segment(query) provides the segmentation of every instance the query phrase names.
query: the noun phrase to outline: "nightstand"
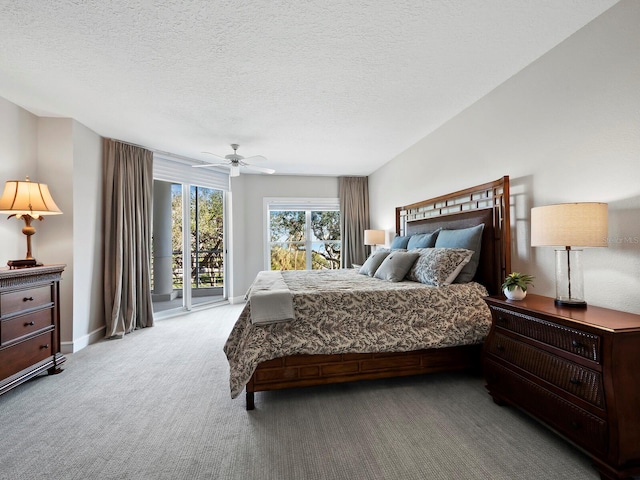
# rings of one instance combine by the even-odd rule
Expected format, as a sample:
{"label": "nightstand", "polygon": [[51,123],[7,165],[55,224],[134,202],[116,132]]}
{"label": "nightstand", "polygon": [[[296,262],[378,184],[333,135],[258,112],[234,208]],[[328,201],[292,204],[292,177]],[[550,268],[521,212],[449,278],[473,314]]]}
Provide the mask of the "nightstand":
{"label": "nightstand", "polygon": [[66,265],[50,265],[16,269],[0,269],[0,395],[46,370],[50,374],[59,373],[65,358],[60,349],[59,281]]}
{"label": "nightstand", "polygon": [[603,480],[623,479],[640,474],[640,315],[591,306],[584,309],[556,307],[552,298],[529,294],[523,301],[510,301],[501,296],[485,298],[492,314],[492,327],[483,348],[482,363],[488,391],[498,405],[509,404],[520,408],[532,415],[588,453]]}

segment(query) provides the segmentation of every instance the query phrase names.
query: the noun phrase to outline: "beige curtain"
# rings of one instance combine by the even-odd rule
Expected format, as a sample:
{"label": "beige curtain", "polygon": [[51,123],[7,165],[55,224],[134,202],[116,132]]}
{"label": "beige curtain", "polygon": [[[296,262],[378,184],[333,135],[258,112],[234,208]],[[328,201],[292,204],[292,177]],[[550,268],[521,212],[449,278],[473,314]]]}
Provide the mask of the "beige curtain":
{"label": "beige curtain", "polygon": [[341,264],[342,268],[349,268],[354,264],[362,264],[366,259],[366,248],[364,244],[364,230],[369,228],[369,208],[368,177],[339,177],[339,186],[340,214],[342,247]]}
{"label": "beige curtain", "polygon": [[117,338],[138,328],[153,326],[153,317],[150,282],[150,262],[153,165],[153,152],[144,149],[112,140],[107,138],[104,142],[104,235],[105,239],[104,262],[104,277],[106,338]]}

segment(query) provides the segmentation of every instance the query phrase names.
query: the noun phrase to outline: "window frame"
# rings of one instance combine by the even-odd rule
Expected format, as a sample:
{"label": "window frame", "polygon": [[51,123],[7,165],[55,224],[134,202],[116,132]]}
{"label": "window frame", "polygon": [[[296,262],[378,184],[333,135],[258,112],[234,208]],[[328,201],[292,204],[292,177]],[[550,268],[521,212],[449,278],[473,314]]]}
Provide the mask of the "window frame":
{"label": "window frame", "polygon": [[[305,211],[305,260],[306,266],[305,270],[311,270],[312,263],[311,254],[312,248],[311,211],[336,211],[340,212],[340,204],[338,198],[318,198],[296,197],[264,197],[263,202],[263,247],[264,269],[270,271],[271,267],[270,214],[271,211]],[[340,245],[342,245],[342,239],[340,238]]]}

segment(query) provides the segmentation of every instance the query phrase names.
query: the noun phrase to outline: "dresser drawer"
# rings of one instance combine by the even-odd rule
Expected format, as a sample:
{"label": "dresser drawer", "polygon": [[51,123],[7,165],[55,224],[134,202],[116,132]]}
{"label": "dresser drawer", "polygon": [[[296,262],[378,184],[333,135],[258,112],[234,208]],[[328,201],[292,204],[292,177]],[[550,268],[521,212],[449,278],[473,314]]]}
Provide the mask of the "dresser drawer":
{"label": "dresser drawer", "polygon": [[52,292],[51,285],[36,287],[22,290],[7,292],[0,295],[0,315],[3,317],[13,313],[48,305],[52,303]]}
{"label": "dresser drawer", "polygon": [[601,340],[600,336],[527,315],[497,307],[490,306],[497,327],[509,330],[580,356],[601,364]]}
{"label": "dresser drawer", "polygon": [[602,378],[600,373],[533,347],[496,332],[488,341],[487,348],[489,353],[510,363],[600,408],[604,409],[604,390]]}
{"label": "dresser drawer", "polygon": [[0,322],[0,346],[42,329],[53,325],[53,310],[50,308],[34,312],[30,314],[14,317]]}
{"label": "dresser drawer", "polygon": [[518,375],[506,368],[488,359],[486,363],[490,364],[491,375],[488,379],[491,391],[495,392],[543,420],[578,445],[592,452],[603,454],[607,453],[607,422],[603,419],[593,415],[536,384]]}
{"label": "dresser drawer", "polygon": [[5,378],[32,366],[37,363],[53,355],[53,351],[54,331],[50,331],[0,350],[0,378]]}

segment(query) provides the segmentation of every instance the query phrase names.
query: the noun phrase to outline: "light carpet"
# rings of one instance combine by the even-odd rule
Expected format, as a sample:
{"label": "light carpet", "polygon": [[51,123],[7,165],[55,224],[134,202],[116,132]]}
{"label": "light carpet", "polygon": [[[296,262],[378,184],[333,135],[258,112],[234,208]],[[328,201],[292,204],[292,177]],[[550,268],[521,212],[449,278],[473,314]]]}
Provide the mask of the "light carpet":
{"label": "light carpet", "polygon": [[595,480],[599,478],[586,455],[516,409],[496,406],[484,389],[483,379],[469,374],[447,374],[354,383],[256,394],[256,411],[245,411],[244,396],[232,401],[229,394],[228,365],[221,348],[242,306],[228,305],[160,321],[152,328],[136,331],[123,339],[98,342],[69,357],[62,374],[37,378],[0,397],[0,478],[10,480],[45,478],[52,480],[109,479],[170,479],[319,480],[342,479]]}

